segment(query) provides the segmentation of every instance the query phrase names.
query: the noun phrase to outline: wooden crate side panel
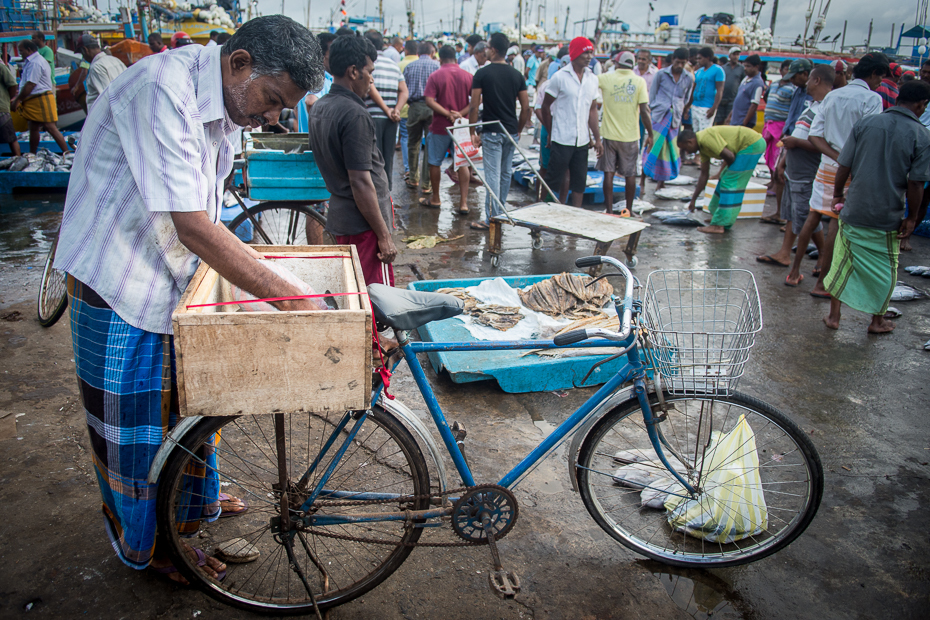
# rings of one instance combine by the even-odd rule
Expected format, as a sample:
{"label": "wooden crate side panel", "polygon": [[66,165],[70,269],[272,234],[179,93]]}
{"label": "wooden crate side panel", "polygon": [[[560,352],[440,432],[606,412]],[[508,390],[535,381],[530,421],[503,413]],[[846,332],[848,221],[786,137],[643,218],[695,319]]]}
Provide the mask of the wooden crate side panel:
{"label": "wooden crate side panel", "polygon": [[[184,415],[219,415],[272,413],[276,411],[314,411],[360,409],[370,406],[371,382],[371,355],[368,318],[362,313],[323,313],[310,317],[287,317],[300,320],[281,321],[265,320],[245,322],[217,321],[212,324],[185,325],[179,321],[178,367],[183,367],[185,398]],[[327,314],[339,316],[340,321],[320,320]]]}

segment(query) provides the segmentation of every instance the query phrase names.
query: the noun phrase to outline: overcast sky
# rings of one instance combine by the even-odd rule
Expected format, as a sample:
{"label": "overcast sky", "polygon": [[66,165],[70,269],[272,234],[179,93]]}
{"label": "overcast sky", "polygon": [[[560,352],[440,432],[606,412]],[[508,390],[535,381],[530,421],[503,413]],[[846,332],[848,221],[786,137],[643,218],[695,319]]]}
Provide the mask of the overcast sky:
{"label": "overcast sky", "polygon": [[[915,24],[917,0],[900,0],[880,3],[875,0],[834,0],[829,10],[821,39],[828,34],[831,38],[843,30],[844,20],[848,20],[846,44],[865,43],[870,19],[875,18],[872,45],[889,45],[892,23],[897,33],[902,23],[908,28]],[[654,7],[653,20],[657,15],[679,14],[681,26],[695,29],[699,15],[726,12],[740,16],[742,4],[751,5],[751,0],[651,0]],[[543,14],[550,32],[555,32],[554,17],[558,16],[558,33],[562,32],[566,7],[571,6],[570,22],[596,17],[599,0],[524,0],[524,23],[536,21]],[[447,31],[453,15],[458,19],[462,0],[412,0],[415,4],[417,26],[424,19],[427,32],[438,31],[441,23]],[[809,0],[780,0],[775,31],[776,37],[794,38],[803,31]],[[283,0],[284,13],[301,23],[305,23],[308,3],[311,11],[311,27],[318,27],[325,24],[339,0]],[[614,15],[630,24],[633,30],[645,30],[647,24],[648,0],[614,0]],[[518,0],[485,0],[481,23],[498,22],[514,26]],[[406,32],[405,0],[383,0],[386,26],[390,32]],[[378,0],[347,0],[350,16],[378,15]],[[259,10],[264,14],[281,13],[282,0],[257,0]],[[465,5],[465,21],[469,32],[473,23],[477,0],[466,0]],[[770,23],[773,0],[767,0],[760,21],[766,26]],[[569,24],[568,36],[581,35],[581,25]],[[587,25],[587,34],[593,33],[593,22]],[[880,4],[882,8],[880,16],[875,7]],[[815,0],[817,11],[822,0]]]}

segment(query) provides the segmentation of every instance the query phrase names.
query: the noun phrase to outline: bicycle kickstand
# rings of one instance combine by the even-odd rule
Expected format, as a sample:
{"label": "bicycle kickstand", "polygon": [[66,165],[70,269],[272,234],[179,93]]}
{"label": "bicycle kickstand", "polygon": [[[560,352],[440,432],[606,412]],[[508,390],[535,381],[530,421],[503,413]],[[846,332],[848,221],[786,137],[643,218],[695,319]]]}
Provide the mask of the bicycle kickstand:
{"label": "bicycle kickstand", "polygon": [[504,570],[501,563],[494,535],[491,529],[491,520],[489,515],[485,514],[482,518],[482,524],[487,536],[492,558],[494,569],[489,575],[489,583],[493,591],[504,599],[514,598],[521,588],[519,577],[513,572]]}

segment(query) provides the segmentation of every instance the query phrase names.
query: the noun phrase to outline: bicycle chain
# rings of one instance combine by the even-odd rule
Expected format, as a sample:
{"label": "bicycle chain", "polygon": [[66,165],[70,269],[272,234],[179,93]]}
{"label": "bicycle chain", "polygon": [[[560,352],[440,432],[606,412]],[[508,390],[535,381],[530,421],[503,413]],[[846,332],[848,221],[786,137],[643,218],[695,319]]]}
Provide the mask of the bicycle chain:
{"label": "bicycle chain", "polygon": [[[444,548],[459,547],[481,546],[486,543],[466,541],[441,543],[443,542],[417,542],[409,543],[361,537],[357,537],[314,529],[302,530],[312,535],[353,542],[391,546]],[[424,495],[416,495],[402,496],[388,500],[360,500],[320,501],[314,506],[336,507],[392,503],[399,503],[424,499],[440,498],[449,494],[467,491],[470,487],[460,487],[443,492]]]}

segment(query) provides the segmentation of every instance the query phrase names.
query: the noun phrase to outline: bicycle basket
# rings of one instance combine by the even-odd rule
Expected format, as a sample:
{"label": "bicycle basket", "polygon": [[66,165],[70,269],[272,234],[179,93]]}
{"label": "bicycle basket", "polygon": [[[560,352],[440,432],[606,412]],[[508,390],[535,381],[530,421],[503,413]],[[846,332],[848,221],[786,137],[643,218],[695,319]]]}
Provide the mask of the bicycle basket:
{"label": "bicycle basket", "polygon": [[660,375],[668,392],[678,394],[722,392],[728,394],[735,390],[757,333],[762,329],[761,306],[753,274],[745,270],[722,269],[718,270],[658,270],[649,275],[644,294],[642,320],[649,333],[649,346],[646,356]]}

